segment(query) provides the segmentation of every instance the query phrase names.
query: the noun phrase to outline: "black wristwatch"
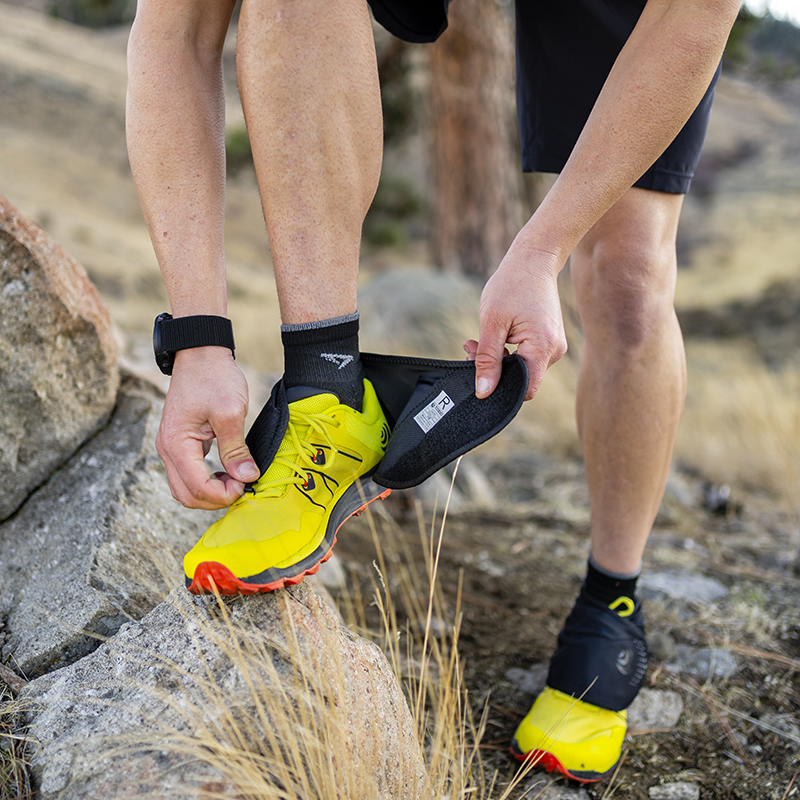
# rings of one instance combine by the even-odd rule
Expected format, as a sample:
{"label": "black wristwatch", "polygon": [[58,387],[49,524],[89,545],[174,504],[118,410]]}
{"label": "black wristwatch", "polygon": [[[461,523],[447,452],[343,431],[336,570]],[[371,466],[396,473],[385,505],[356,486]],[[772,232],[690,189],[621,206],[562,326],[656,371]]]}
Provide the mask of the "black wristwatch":
{"label": "black wristwatch", "polygon": [[162,313],[156,317],[154,326],[153,343],[156,363],[163,374],[171,375],[175,358],[175,353],[179,350],[208,346],[219,346],[228,347],[234,354],[235,348],[231,321],[224,317],[205,315],[182,317],[175,319],[168,313]]}

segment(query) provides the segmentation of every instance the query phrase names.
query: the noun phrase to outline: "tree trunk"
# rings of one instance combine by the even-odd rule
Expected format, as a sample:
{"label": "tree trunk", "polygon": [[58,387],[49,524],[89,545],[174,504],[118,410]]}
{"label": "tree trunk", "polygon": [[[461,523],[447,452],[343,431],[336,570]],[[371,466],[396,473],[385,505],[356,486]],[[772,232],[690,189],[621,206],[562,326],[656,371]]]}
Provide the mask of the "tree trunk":
{"label": "tree trunk", "polygon": [[494,271],[521,225],[521,181],[514,110],[514,51],[512,10],[493,0],[458,0],[451,5],[450,26],[441,39],[430,48],[430,85],[428,95],[431,133],[432,201],[432,248],[435,262],[446,270],[458,271],[484,279]]}

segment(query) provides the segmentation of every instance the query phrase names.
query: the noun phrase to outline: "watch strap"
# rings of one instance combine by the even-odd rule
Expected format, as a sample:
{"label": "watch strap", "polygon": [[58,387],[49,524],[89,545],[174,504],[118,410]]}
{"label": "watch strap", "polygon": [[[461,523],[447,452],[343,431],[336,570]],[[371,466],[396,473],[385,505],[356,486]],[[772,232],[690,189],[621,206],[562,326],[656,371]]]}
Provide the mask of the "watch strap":
{"label": "watch strap", "polygon": [[232,323],[229,319],[223,317],[207,315],[197,315],[184,317],[161,320],[161,348],[162,352],[172,353],[181,350],[206,346],[223,346],[235,351]]}

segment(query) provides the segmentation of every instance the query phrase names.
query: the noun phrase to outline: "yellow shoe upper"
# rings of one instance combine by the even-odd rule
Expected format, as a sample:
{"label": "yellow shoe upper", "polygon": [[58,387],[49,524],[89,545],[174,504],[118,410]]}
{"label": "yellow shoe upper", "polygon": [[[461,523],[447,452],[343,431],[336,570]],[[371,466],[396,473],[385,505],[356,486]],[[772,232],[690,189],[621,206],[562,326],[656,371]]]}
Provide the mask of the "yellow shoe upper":
{"label": "yellow shoe upper", "polygon": [[370,381],[364,381],[364,398],[361,412],[340,403],[333,394],[319,394],[290,403],[287,430],[272,463],[252,489],[232,504],[223,518],[214,523],[184,559],[185,572],[191,579],[198,564],[208,560],[223,564],[237,577],[251,576],[270,568],[284,568],[300,561],[316,549],[324,537],[331,513],[339,499],[356,479],[372,471],[381,459],[388,434],[388,425]]}
{"label": "yellow shoe upper", "polygon": [[516,745],[521,754],[533,751],[546,751],[556,758],[564,768],[573,773],[605,773],[612,769],[619,758],[627,727],[627,711],[610,711],[584,702],[546,686],[514,734]]}

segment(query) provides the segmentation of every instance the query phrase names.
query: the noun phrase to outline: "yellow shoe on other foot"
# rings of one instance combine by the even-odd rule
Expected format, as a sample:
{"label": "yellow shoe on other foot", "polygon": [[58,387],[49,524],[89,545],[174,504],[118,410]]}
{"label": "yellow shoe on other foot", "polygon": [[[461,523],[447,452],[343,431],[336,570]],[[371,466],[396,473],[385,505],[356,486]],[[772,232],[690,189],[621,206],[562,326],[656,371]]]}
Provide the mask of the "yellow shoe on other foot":
{"label": "yellow shoe on other foot", "polygon": [[569,778],[582,782],[598,781],[608,776],[618,764],[627,727],[627,712],[606,710],[574,698],[550,687],[546,687],[518,728],[512,741],[512,752],[519,760],[533,760],[539,766],[549,771],[556,771]]}
{"label": "yellow shoe on other foot", "polygon": [[194,593],[218,591],[223,594],[267,592],[299,582],[307,575],[317,572],[320,564],[329,558],[339,529],[346,519],[362,510],[371,501],[388,496],[390,492],[369,479],[382,458],[390,430],[371,383],[365,380],[362,412],[340,403],[334,394],[318,394],[290,403],[288,427],[271,465],[249,491],[231,505],[224,517],[213,524],[184,559],[187,588]]}

